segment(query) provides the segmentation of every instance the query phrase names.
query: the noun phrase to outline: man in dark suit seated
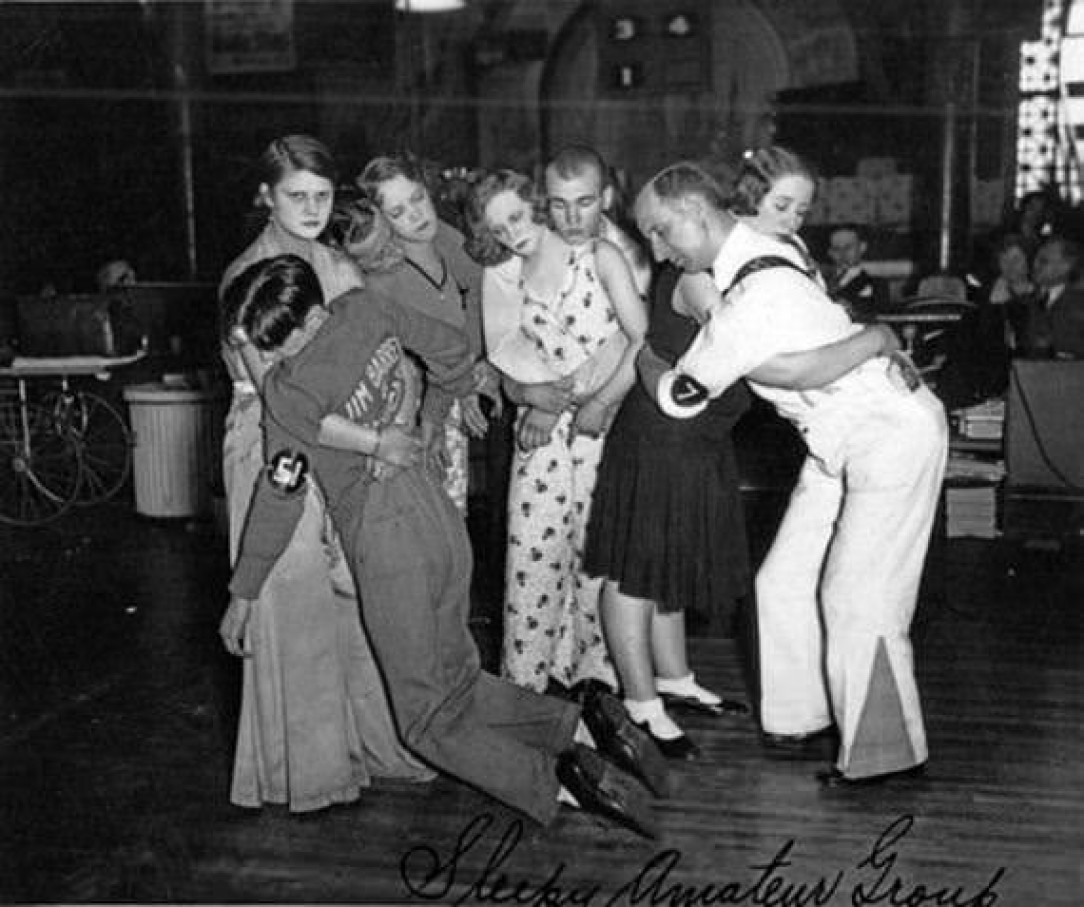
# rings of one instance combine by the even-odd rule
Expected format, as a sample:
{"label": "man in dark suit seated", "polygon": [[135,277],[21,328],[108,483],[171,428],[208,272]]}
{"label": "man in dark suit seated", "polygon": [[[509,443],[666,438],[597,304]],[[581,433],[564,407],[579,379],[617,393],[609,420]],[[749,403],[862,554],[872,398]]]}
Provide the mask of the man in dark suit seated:
{"label": "man in dark suit seated", "polygon": [[857,321],[871,321],[877,312],[882,311],[888,306],[889,298],[887,286],[884,281],[869,274],[862,264],[868,245],[858,225],[848,224],[835,227],[829,235],[828,255],[831,261],[831,268],[826,276],[829,295],[849,310],[853,319]]}
{"label": "man in dark suit seated", "polygon": [[1019,354],[1026,358],[1084,358],[1084,284],[1081,273],[1082,251],[1080,243],[1062,236],[1052,236],[1043,242],[1038,251],[1033,266],[1033,278],[1038,290],[1027,302]]}

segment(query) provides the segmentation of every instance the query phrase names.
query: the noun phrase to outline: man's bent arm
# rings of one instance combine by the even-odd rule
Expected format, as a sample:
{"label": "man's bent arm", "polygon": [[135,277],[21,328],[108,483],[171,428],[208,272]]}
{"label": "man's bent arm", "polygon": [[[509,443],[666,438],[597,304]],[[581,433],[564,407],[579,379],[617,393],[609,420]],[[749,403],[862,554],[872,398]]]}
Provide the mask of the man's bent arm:
{"label": "man's bent arm", "polygon": [[838,379],[869,359],[892,352],[900,346],[894,331],[887,325],[872,325],[838,341],[811,350],[776,355],[747,375],[751,380],[765,385],[796,390],[806,390],[822,387]]}

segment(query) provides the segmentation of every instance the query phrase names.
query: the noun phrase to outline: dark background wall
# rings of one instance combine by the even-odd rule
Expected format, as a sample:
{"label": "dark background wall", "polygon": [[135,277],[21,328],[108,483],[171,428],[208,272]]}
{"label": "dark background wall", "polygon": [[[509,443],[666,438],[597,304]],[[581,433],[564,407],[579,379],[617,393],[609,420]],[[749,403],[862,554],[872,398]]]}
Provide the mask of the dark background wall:
{"label": "dark background wall", "polygon": [[[542,152],[547,133],[561,134],[563,116],[577,119],[563,134],[583,128],[600,110],[584,88],[582,101],[547,110],[537,107],[539,77],[574,16],[585,29],[598,20],[593,0],[473,0],[465,13],[425,21],[395,13],[390,0],[297,0],[294,5],[297,65],[292,71],[216,76],[205,71],[203,3],[127,2],[0,4],[0,172],[5,177],[0,223],[0,294],[35,292],[48,283],[63,291],[91,289],[96,268],[109,257],[127,257],[144,280],[214,279],[247,239],[253,182],[250,165],[269,139],[286,131],[312,131],[330,143],[351,175],[374,153],[410,145],[449,167],[490,164],[510,148],[525,162]],[[938,67],[960,55],[945,48],[947,10],[956,12],[960,45],[975,55],[976,92],[960,100],[971,112],[971,173],[990,179],[1012,173],[1017,47],[1037,32],[1041,0],[833,0],[853,33],[858,65],[852,82],[781,90],[773,101],[775,136],[804,150],[829,173],[851,173],[859,158],[889,154],[933,185],[942,106],[937,87],[946,81]],[[186,234],[180,97],[187,96],[194,198],[195,274]],[[918,205],[912,233],[931,229],[934,211]],[[788,5],[781,0],[743,3],[766,17]],[[646,143],[630,142],[622,149],[634,170]]]}

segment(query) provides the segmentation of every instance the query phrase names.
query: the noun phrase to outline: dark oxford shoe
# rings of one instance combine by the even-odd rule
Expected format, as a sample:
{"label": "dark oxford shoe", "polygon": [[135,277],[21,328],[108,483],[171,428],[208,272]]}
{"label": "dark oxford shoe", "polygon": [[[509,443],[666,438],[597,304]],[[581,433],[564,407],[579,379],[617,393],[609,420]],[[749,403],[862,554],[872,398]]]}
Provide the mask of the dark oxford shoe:
{"label": "dark oxford shoe", "polygon": [[680,713],[689,713],[705,715],[713,717],[736,716],[748,716],[751,712],[750,707],[745,703],[735,700],[723,698],[719,703],[706,702],[694,696],[690,696],[660,692],[660,696],[667,709]]}
{"label": "dark oxford shoe", "polygon": [[657,747],[653,738],[634,723],[621,702],[611,693],[593,690],[586,697],[582,707],[581,716],[592,736],[599,752],[621,769],[642,780],[655,796],[664,797],[668,792],[666,759]]}
{"label": "dark oxford shoe", "polygon": [[646,722],[635,725],[650,736],[659,750],[666,759],[678,761],[694,761],[700,758],[701,750],[687,735],[683,734],[676,738],[668,739],[661,738],[652,733],[648,724]]}
{"label": "dark oxford shoe", "polygon": [[548,696],[552,696],[572,701],[574,700],[573,691],[556,679],[551,677],[548,681],[544,693]]}
{"label": "dark oxford shoe", "polygon": [[590,678],[574,683],[570,689],[569,698],[583,705],[590,696],[603,693],[614,695],[615,691],[606,683],[596,678]]}
{"label": "dark oxford shoe", "polygon": [[816,773],[815,778],[822,786],[829,789],[844,788],[858,788],[875,786],[895,781],[916,780],[925,777],[925,762],[905,769],[868,776],[855,778],[844,775],[838,768],[833,767]]}
{"label": "dark oxford shoe", "polygon": [[577,801],[582,809],[609,819],[649,839],[657,837],[657,830],[647,795],[637,781],[601,757],[597,752],[582,744],[574,744],[571,748],[560,754],[557,759],[556,774],[561,784]]}
{"label": "dark oxford shoe", "polygon": [[805,734],[789,735],[762,733],[762,742],[770,758],[784,760],[830,760],[834,758],[839,745],[838,731],[833,725],[823,729]]}

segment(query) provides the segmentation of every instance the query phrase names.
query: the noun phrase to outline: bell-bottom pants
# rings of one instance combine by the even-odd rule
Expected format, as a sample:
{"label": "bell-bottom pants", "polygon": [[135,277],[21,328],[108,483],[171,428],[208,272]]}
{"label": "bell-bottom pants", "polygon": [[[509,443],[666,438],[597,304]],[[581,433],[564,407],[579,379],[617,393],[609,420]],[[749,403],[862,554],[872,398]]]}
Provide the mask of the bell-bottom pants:
{"label": "bell-bottom pants", "polygon": [[842,741],[836,767],[849,777],[864,777],[913,767],[927,760],[927,745],[909,635],[931,529],[940,495],[947,453],[947,432],[942,405],[926,388],[913,393],[879,395],[856,406],[830,469],[812,455],[806,460],[779,530],[756,579],[762,692],[761,718],[765,732],[790,735],[814,732],[836,722]]}

